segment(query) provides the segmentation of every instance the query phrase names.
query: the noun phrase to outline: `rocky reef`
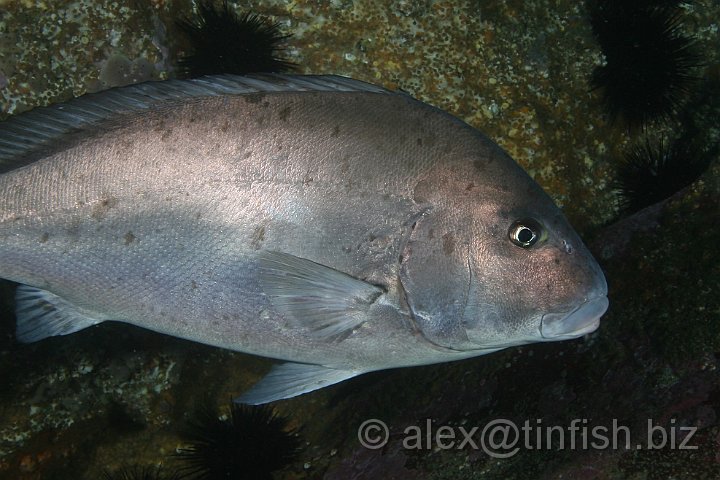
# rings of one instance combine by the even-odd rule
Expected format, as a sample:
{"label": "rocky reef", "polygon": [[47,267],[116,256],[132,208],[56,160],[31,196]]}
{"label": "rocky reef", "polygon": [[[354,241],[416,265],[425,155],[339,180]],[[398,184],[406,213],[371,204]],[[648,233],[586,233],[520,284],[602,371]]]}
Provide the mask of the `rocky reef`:
{"label": "rocky reef", "polygon": [[[373,373],[274,406],[304,439],[298,459],[275,477],[344,479],[385,478],[470,479],[581,478],[720,478],[720,252],[716,239],[720,217],[720,164],[716,159],[698,180],[669,199],[627,217],[618,219],[617,195],[612,186],[619,158],[632,135],[608,121],[587,81],[602,56],[592,36],[585,4],[564,0],[478,2],[441,0],[374,2],[361,0],[299,1],[243,1],[240,8],[268,16],[290,35],[285,53],[301,72],[342,74],[406,91],[459,117],[496,139],[554,197],[591,247],[607,275],[611,306],[597,332],[575,341],[525,346],[462,362]],[[183,341],[120,324],[105,324],[71,335],[24,346],[14,341],[13,284],[3,283],[0,298],[0,479],[96,479],[129,465],[177,467],[176,450],[186,447],[179,433],[196,407],[208,402],[226,409],[228,402],[267,372],[272,361]],[[176,55],[185,48],[175,31],[174,20],[190,14],[193,4],[181,0],[57,1],[0,0],[0,118],[92,91],[138,81],[173,77]],[[706,79],[718,72],[717,2],[699,0],[682,5],[687,31],[704,50]],[[382,420],[388,435],[381,448],[366,448],[357,431],[369,419]],[[710,114],[694,124],[707,132],[707,143],[720,139]],[[517,433],[519,443],[509,448],[494,448],[505,433]],[[618,442],[589,444],[597,427]],[[491,439],[489,425],[502,427]],[[672,133],[675,125],[661,128],[660,134]]]}

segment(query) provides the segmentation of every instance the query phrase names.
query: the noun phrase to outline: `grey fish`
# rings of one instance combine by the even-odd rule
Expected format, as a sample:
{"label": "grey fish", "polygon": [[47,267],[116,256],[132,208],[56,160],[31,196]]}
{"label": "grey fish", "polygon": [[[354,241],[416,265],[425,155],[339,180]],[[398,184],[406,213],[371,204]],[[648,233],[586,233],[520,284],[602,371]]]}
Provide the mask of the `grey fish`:
{"label": "grey fish", "polygon": [[595,330],[608,305],[606,284],[601,269],[551,199],[504,151],[482,134],[456,118],[406,95],[345,78],[332,76],[216,76],[192,80],[156,82],[115,89],[16,116],[0,125],[0,277],[17,282],[17,338],[24,343],[71,333],[107,320],[125,322],[177,337],[285,361],[238,399],[246,403],[262,403],[298,395],[371,371],[463,359],[526,343],[576,338]]}

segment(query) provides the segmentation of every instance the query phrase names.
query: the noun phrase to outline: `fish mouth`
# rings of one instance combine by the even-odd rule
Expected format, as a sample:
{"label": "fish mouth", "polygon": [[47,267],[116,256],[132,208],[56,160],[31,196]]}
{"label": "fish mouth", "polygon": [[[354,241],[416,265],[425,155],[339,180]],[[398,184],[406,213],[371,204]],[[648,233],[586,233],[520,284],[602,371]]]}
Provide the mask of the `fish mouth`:
{"label": "fish mouth", "polygon": [[543,339],[552,340],[561,340],[579,337],[592,332],[598,328],[601,316],[605,313],[609,304],[607,297],[603,296],[588,300],[570,312],[545,314],[542,318],[540,328],[540,332]]}

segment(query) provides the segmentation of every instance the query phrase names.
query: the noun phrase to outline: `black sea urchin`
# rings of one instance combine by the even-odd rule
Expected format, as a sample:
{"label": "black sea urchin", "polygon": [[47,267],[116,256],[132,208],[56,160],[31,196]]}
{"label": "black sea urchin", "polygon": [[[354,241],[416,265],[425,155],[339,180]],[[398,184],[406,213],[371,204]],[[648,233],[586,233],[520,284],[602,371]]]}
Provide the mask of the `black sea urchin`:
{"label": "black sea urchin", "polygon": [[290,36],[282,34],[277,23],[271,23],[256,14],[246,13],[238,16],[225,0],[217,8],[211,0],[201,0],[198,5],[198,14],[194,17],[179,21],[177,25],[187,38],[192,46],[192,53],[177,59],[181,75],[187,78],[205,75],[228,73],[237,74],[283,72],[292,68],[292,63],[284,60],[279,56],[282,42]]}
{"label": "black sea urchin", "polygon": [[701,62],[693,41],[681,32],[681,15],[676,2],[662,1],[596,0],[590,7],[592,29],[605,57],[605,64],[595,68],[591,80],[592,89],[600,89],[605,106],[613,120],[622,119],[632,128],[641,127],[652,121],[676,117],[696,79],[694,70]]}
{"label": "black sea urchin", "polygon": [[137,466],[124,468],[114,473],[105,472],[103,476],[103,480],[179,480],[182,478],[176,473],[166,473],[162,468],[148,467],[142,467]]}
{"label": "black sea urchin", "polygon": [[301,441],[295,431],[288,429],[288,420],[276,414],[273,409],[267,406],[251,406],[232,403],[229,419],[219,419],[216,411],[207,408],[202,410],[184,433],[184,438],[191,443],[189,447],[180,450],[178,454],[187,464],[183,470],[193,478],[210,480],[221,479],[272,479],[271,473],[285,466],[296,458]]}
{"label": "black sea urchin", "polygon": [[620,195],[621,209],[627,213],[634,212],[665,199],[692,183],[706,170],[712,160],[717,154],[717,146],[705,150],[698,148],[689,138],[680,138],[668,146],[661,140],[655,145],[648,140],[642,145],[631,150],[620,167],[615,187]]}

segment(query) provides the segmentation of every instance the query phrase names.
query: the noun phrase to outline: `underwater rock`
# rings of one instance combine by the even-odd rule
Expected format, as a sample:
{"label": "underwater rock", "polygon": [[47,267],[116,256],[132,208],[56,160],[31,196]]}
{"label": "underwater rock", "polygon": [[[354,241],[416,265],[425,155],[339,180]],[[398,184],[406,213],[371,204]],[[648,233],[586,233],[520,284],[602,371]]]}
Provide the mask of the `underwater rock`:
{"label": "underwater rock", "polygon": [[107,59],[102,64],[97,82],[88,86],[88,91],[93,92],[111,88],[160,79],[160,72],[157,71],[154,64],[144,58],[138,58],[134,60],[128,59],[125,55],[118,53],[114,53]]}

